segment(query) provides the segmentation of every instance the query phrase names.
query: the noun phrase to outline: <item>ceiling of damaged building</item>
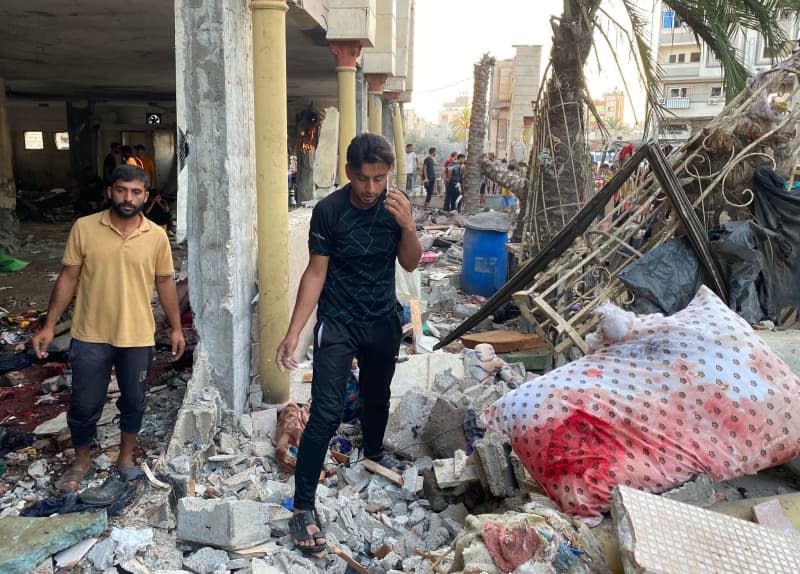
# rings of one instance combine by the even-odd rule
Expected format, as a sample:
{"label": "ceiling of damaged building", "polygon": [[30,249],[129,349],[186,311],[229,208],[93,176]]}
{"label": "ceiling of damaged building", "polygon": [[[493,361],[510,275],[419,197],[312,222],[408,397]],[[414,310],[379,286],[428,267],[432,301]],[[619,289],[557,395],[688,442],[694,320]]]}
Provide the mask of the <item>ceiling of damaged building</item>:
{"label": "ceiling of damaged building", "polygon": [[[161,100],[174,98],[175,82],[175,42],[173,3],[165,0],[141,0],[125,3],[110,3],[105,0],[73,0],[69,2],[44,2],[36,0],[3,0],[0,4],[0,77],[5,79],[9,96],[146,99]],[[287,72],[288,96],[312,99],[336,97],[335,65],[321,29],[308,29],[307,19],[299,18],[295,7],[287,15]]]}

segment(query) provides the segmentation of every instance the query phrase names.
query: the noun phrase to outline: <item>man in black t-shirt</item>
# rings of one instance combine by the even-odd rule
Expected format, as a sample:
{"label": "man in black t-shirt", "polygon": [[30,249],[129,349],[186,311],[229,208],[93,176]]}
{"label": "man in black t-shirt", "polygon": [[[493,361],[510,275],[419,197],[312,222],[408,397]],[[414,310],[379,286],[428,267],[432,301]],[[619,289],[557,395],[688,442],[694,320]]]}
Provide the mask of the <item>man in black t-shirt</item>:
{"label": "man in black t-shirt", "polygon": [[423,184],[426,191],[426,197],[424,206],[428,207],[431,200],[436,178],[435,173],[435,160],[436,148],[432,146],[429,150],[428,154],[423,163]]}
{"label": "man in black t-shirt", "polygon": [[277,350],[276,361],[280,368],[297,368],[295,356],[300,332],[317,304],[317,321],[314,331],[312,398],[310,416],[299,446],[295,474],[294,517],[289,521],[296,548],[313,554],[324,550],[326,541],[314,512],[315,491],[329,443],[340,423],[353,357],[359,360],[359,396],[363,406],[361,413],[364,456],[394,470],[403,470],[402,463],[383,451],[383,439],[388,418],[391,381],[401,338],[402,324],[395,293],[395,259],[409,272],[417,267],[422,253],[408,197],[397,189],[387,189],[388,174],[395,160],[390,143],[382,136],[365,132],[353,139],[347,150],[346,174],[351,183],[327,196],[313,208],[309,238],[309,263],[301,280],[294,310],[287,333]]}

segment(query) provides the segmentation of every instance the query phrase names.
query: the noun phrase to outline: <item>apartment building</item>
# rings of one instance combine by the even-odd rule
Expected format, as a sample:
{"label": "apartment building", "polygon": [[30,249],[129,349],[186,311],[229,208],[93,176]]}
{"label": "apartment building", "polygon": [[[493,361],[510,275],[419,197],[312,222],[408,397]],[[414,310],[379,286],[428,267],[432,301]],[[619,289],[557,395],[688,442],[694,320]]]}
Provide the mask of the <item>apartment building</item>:
{"label": "apartment building", "polygon": [[[705,43],[696,39],[693,31],[676,13],[663,3],[655,13],[658,28],[653,37],[657,43],[655,54],[663,73],[660,84],[660,101],[667,111],[660,130],[659,139],[665,142],[679,142],[687,140],[692,134],[701,129],[722,110],[726,101],[721,64]],[[752,73],[771,67],[775,60],[759,32],[747,31],[734,39],[734,44],[748,71]],[[786,8],[778,16],[779,22],[790,41],[787,46],[787,53],[800,35],[797,12]]]}

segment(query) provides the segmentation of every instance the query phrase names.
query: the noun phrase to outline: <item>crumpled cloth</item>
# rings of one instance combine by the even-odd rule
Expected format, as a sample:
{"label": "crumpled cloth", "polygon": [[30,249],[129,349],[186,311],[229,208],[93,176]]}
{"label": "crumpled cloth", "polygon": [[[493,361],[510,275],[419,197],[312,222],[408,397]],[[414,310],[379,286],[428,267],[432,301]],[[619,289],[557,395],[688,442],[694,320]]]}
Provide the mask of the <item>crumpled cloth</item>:
{"label": "crumpled cloth", "polygon": [[296,457],[302,435],[308,422],[311,402],[301,406],[290,402],[281,412],[277,422],[276,433],[276,459],[282,470],[293,473],[296,466]]}
{"label": "crumpled cloth", "polygon": [[464,356],[465,367],[469,376],[473,379],[483,384],[495,384],[498,379],[507,383],[510,388],[515,388],[523,382],[522,377],[512,369],[511,365],[496,355],[493,345],[486,343],[477,344],[474,349],[464,349]]}

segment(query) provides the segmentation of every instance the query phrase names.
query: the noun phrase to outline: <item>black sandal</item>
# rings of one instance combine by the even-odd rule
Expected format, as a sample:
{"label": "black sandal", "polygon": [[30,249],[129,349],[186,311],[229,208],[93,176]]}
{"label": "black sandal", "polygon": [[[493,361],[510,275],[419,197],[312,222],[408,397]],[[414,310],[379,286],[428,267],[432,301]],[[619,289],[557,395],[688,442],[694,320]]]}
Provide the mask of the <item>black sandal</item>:
{"label": "black sandal", "polygon": [[392,454],[385,453],[378,458],[370,459],[382,466],[398,474],[401,474],[412,466],[412,462],[403,461],[392,455]]}
{"label": "black sandal", "polygon": [[[288,524],[295,548],[306,554],[315,554],[323,551],[328,547],[326,543],[317,544],[312,546],[306,546],[300,545],[297,543],[309,540],[315,541],[326,538],[324,532],[317,519],[314,511],[307,510],[295,515],[288,521]],[[309,533],[307,528],[312,525],[318,527],[320,532]]]}

